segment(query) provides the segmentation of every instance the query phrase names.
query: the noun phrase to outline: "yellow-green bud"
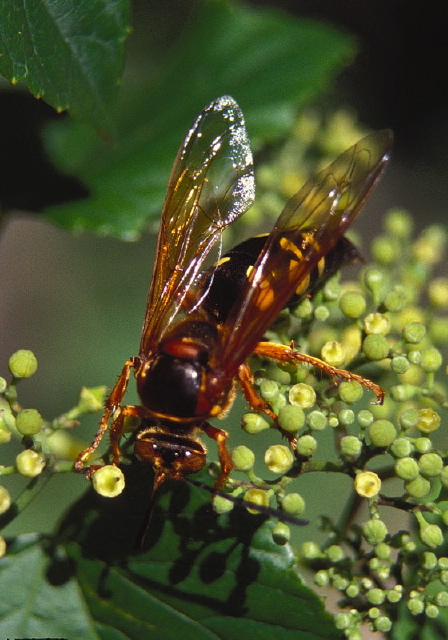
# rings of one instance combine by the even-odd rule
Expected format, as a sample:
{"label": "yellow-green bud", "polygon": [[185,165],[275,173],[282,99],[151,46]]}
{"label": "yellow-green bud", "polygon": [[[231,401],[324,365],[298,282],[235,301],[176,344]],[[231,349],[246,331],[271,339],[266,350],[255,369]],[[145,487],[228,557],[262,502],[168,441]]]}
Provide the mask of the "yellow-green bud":
{"label": "yellow-green bud", "polygon": [[402,599],[403,595],[402,591],[402,587],[401,585],[397,585],[392,589],[388,590],[386,596],[388,601],[392,603],[397,603]]}
{"label": "yellow-green bud", "polygon": [[423,601],[417,598],[412,598],[407,601],[406,605],[410,613],[415,616],[419,615],[424,611],[425,607]]}
{"label": "yellow-green bud", "polygon": [[353,622],[352,617],[350,614],[344,613],[337,613],[334,617],[334,621],[336,628],[340,630],[344,630],[348,629],[352,626]]}
{"label": "yellow-green bud", "polygon": [[440,612],[439,611],[438,607],[434,604],[429,603],[425,608],[425,613],[426,617],[433,619],[434,619],[438,617]]}
{"label": "yellow-green bud", "polygon": [[392,626],[392,621],[389,617],[382,615],[377,618],[374,623],[374,626],[376,630],[383,634],[388,632],[391,630]]}
{"label": "yellow-green bud", "polygon": [[391,547],[386,543],[382,542],[375,544],[375,548],[374,550],[376,557],[380,560],[386,560],[390,559],[391,555]]}
{"label": "yellow-green bud", "polygon": [[448,488],[448,465],[444,466],[441,472],[440,477],[442,484],[445,488]]}
{"label": "yellow-green bud", "polygon": [[400,437],[395,439],[392,443],[390,447],[390,451],[395,457],[400,458],[404,458],[408,456],[413,452],[413,448],[412,444],[408,438],[404,437]]}
{"label": "yellow-green bud", "polygon": [[413,229],[413,220],[411,215],[406,210],[398,208],[394,208],[387,212],[384,222],[384,225],[387,231],[391,236],[403,239],[408,239],[412,233]]}
{"label": "yellow-green bud", "polygon": [[305,502],[303,498],[300,494],[296,493],[291,493],[285,495],[282,500],[281,505],[284,512],[288,514],[293,516],[297,516],[302,515],[305,510]]}
{"label": "yellow-green bud", "polygon": [[317,410],[312,410],[308,415],[306,420],[308,425],[312,430],[316,431],[320,431],[324,429],[327,425],[327,419],[326,415],[322,412]]}
{"label": "yellow-green bud", "polygon": [[290,539],[290,529],[286,524],[282,522],[278,522],[274,527],[272,533],[272,537],[275,543],[280,546],[288,543]]}
{"label": "yellow-green bud", "polygon": [[342,312],[346,317],[354,319],[360,317],[364,312],[366,308],[366,301],[364,296],[360,292],[347,291],[340,296],[338,303],[339,303],[339,307]]}
{"label": "yellow-green bud", "polygon": [[93,388],[82,387],[78,400],[77,409],[79,413],[93,413],[103,409],[107,388],[106,386],[91,387]]}
{"label": "yellow-green bud", "polygon": [[409,343],[413,344],[417,344],[422,341],[426,334],[426,327],[422,323],[418,322],[410,322],[405,325],[402,333],[404,340]]}
{"label": "yellow-green bud", "polygon": [[338,367],[342,365],[345,361],[346,355],[345,350],[342,344],[336,341],[331,341],[324,344],[321,350],[321,356],[323,360],[327,363],[332,366]]}
{"label": "yellow-green bud", "polygon": [[313,436],[309,435],[305,435],[298,438],[296,448],[297,452],[302,456],[307,457],[311,457],[315,453],[317,446],[317,441]]}
{"label": "yellow-green bud", "polygon": [[391,361],[391,370],[398,374],[402,374],[406,372],[409,368],[410,364],[408,358],[402,355],[398,355],[393,357]]}
{"label": "yellow-green bud", "polygon": [[299,383],[292,386],[289,391],[289,400],[291,404],[299,407],[303,409],[307,409],[312,407],[316,401],[316,394],[314,389],[310,385],[303,383]]}
{"label": "yellow-green bud", "polygon": [[329,310],[326,306],[322,305],[320,305],[315,308],[314,312],[314,316],[317,321],[321,322],[325,322],[328,318],[330,314]]}
{"label": "yellow-green bud", "polygon": [[448,308],[448,278],[440,277],[442,278],[437,278],[430,282],[428,288],[428,293],[429,299],[432,305],[441,309],[445,309]]}
{"label": "yellow-green bud", "polygon": [[368,428],[368,434],[373,446],[384,447],[390,446],[397,436],[397,433],[393,423],[388,420],[382,419],[374,421]]}
{"label": "yellow-green bud", "polygon": [[385,235],[379,235],[372,240],[371,247],[371,253],[373,257],[379,264],[387,266],[396,261],[398,257],[397,247],[391,242],[391,238]]}
{"label": "yellow-green bud", "polygon": [[45,466],[45,461],[39,453],[30,449],[26,449],[17,455],[16,460],[16,466],[19,473],[24,476],[32,478],[40,474]]}
{"label": "yellow-green bud", "polygon": [[381,335],[373,334],[368,334],[364,339],[362,345],[362,351],[370,360],[377,361],[381,360],[387,357],[389,352],[389,345],[385,336]]}
{"label": "yellow-green bud", "polygon": [[0,536],[0,558],[4,556],[6,553],[7,547],[5,539],[4,540],[3,536]]}
{"label": "yellow-green bud", "polygon": [[435,596],[434,600],[435,604],[439,607],[445,608],[448,607],[448,592],[444,590],[440,590]]}
{"label": "yellow-green bud", "polygon": [[262,398],[268,402],[274,401],[279,395],[279,386],[277,382],[273,380],[268,379],[264,379],[260,385],[260,394]]}
{"label": "yellow-green bud", "polygon": [[400,426],[404,429],[409,429],[413,428],[417,425],[419,417],[417,410],[413,409],[407,409],[400,413],[399,418]]}
{"label": "yellow-green bud", "polygon": [[439,414],[431,408],[423,408],[418,410],[418,421],[416,426],[420,432],[427,434],[432,432],[438,429],[440,425],[441,419]]}
{"label": "yellow-green bud", "polygon": [[379,477],[376,473],[369,471],[364,471],[357,474],[354,481],[354,486],[356,493],[362,497],[371,498],[377,495],[381,488],[381,481]]}
{"label": "yellow-green bud", "polygon": [[406,305],[409,299],[409,293],[407,289],[403,285],[397,284],[391,290],[386,293],[384,300],[384,304],[385,308],[389,311],[396,312],[401,311]]}
{"label": "yellow-green bud", "polygon": [[420,364],[421,369],[426,372],[433,372],[438,370],[442,365],[443,360],[440,351],[434,347],[428,347],[422,351],[421,359]]}
{"label": "yellow-green bud", "polygon": [[437,566],[437,556],[432,552],[424,552],[422,558],[422,567],[429,570],[435,569]]}
{"label": "yellow-green bud", "polygon": [[355,418],[355,416],[354,412],[350,409],[343,409],[337,414],[338,422],[340,425],[347,426],[353,423]]}
{"label": "yellow-green bud", "polygon": [[345,436],[341,439],[340,444],[341,454],[345,457],[349,459],[354,460],[359,457],[362,450],[362,443],[360,439],[355,436]]}
{"label": "yellow-green bud", "polygon": [[1,376],[0,377],[0,394],[4,393],[7,388],[8,384],[5,378]]}
{"label": "yellow-green bud", "polygon": [[4,486],[0,485],[0,515],[1,515],[7,511],[10,507],[11,503],[11,498],[9,492]]}
{"label": "yellow-green bud", "polygon": [[39,432],[44,424],[44,420],[40,414],[36,409],[24,409],[17,414],[16,419],[16,427],[19,432],[20,433],[25,436],[28,435],[34,435]]}
{"label": "yellow-green bud", "polygon": [[[265,507],[269,506],[269,497],[266,491],[257,488],[253,488],[246,491],[244,497],[244,501],[249,503],[253,503],[260,506]],[[245,505],[247,510],[251,513],[256,514],[260,512],[255,509],[251,509],[249,505]]]}
{"label": "yellow-green bud", "polygon": [[222,515],[229,512],[233,510],[235,504],[230,500],[226,499],[224,495],[214,495],[212,501],[212,505],[214,510],[218,515]]}
{"label": "yellow-green bud", "polygon": [[429,492],[431,488],[430,482],[426,479],[420,476],[405,483],[405,487],[406,491],[410,497],[419,499],[425,497]]}
{"label": "yellow-green bud", "polygon": [[321,550],[318,544],[313,541],[307,541],[302,543],[300,551],[300,556],[307,560],[312,560],[325,557]]}
{"label": "yellow-green bud", "polygon": [[329,585],[330,581],[330,577],[328,571],[326,570],[318,570],[314,576],[313,580],[316,585],[320,587],[324,587]]}
{"label": "yellow-green bud", "polygon": [[420,438],[416,438],[413,442],[415,449],[417,452],[422,454],[427,453],[432,451],[433,447],[432,440],[431,442],[430,438],[424,437],[418,437]]}
{"label": "yellow-green bud", "polygon": [[106,465],[96,470],[92,477],[92,481],[94,489],[101,496],[109,498],[113,498],[121,494],[125,486],[125,479],[123,473],[120,468],[114,465]]}
{"label": "yellow-green bud", "polygon": [[388,532],[385,524],[383,521],[376,519],[372,519],[362,524],[362,532],[365,539],[369,544],[373,546],[383,542],[386,537]]}
{"label": "yellow-green bud", "polygon": [[358,412],[357,417],[357,421],[359,425],[362,429],[368,428],[372,422],[373,422],[374,418],[373,414],[368,410],[362,410]]}
{"label": "yellow-green bud", "polygon": [[343,381],[339,386],[338,391],[340,399],[344,402],[348,404],[354,404],[361,400],[363,395],[363,387],[359,382],[355,381]]}
{"label": "yellow-green bud", "polygon": [[404,457],[397,460],[395,464],[395,472],[396,476],[406,481],[413,480],[419,476],[419,466],[417,462],[414,458],[410,457]]}
{"label": "yellow-green bud", "polygon": [[15,352],[9,359],[9,368],[13,376],[17,378],[27,378],[33,375],[37,369],[37,360],[32,351],[23,349]]}
{"label": "yellow-green bud", "polygon": [[424,453],[420,458],[418,464],[420,472],[423,476],[430,478],[439,476],[441,474],[443,467],[443,460],[438,454],[434,453]]}
{"label": "yellow-green bud", "polygon": [[268,379],[282,385],[286,385],[290,384],[291,376],[289,372],[285,370],[281,367],[277,365],[272,363],[273,364],[268,365],[266,372]]}
{"label": "yellow-green bud", "polygon": [[5,423],[2,416],[3,411],[0,408],[0,445],[3,444],[7,443],[11,440],[12,434]]}
{"label": "yellow-green bud", "polygon": [[270,427],[269,423],[259,414],[247,412],[242,417],[242,426],[243,430],[249,434],[254,435],[266,429],[269,429]]}
{"label": "yellow-green bud", "polygon": [[369,602],[374,605],[381,605],[384,601],[386,596],[384,590],[377,588],[373,588],[366,592],[366,597],[368,601]]}
{"label": "yellow-green bud", "polygon": [[286,473],[291,467],[294,461],[294,457],[290,448],[284,445],[272,445],[266,450],[264,458],[266,464],[270,471],[281,474]]}
{"label": "yellow-green bud", "polygon": [[278,413],[278,424],[281,428],[289,433],[295,434],[304,425],[305,421],[305,415],[302,409],[298,406],[286,405],[281,407]]}
{"label": "yellow-green bud", "polygon": [[233,465],[236,471],[241,471],[246,472],[252,469],[255,461],[255,456],[252,450],[247,447],[243,445],[235,447],[231,452],[231,457]]}
{"label": "yellow-green bud", "polygon": [[330,545],[326,550],[326,555],[330,561],[333,564],[341,561],[345,559],[345,555],[343,550],[341,546],[339,545],[333,544],[335,545]]}
{"label": "yellow-green bud", "polygon": [[433,549],[439,546],[443,543],[443,534],[441,528],[437,525],[429,524],[425,519],[421,512],[417,511],[415,515],[419,524],[420,534],[420,538],[423,543]]}
{"label": "yellow-green bud", "polygon": [[383,314],[376,312],[367,315],[364,319],[364,329],[367,334],[372,334],[385,335],[389,332],[390,328],[390,321],[388,317]]}

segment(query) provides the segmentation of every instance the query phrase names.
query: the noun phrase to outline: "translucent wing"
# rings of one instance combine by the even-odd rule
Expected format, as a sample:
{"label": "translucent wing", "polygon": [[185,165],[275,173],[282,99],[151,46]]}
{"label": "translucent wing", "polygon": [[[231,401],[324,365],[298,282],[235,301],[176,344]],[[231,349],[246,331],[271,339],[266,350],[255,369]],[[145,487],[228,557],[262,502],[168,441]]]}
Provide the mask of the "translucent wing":
{"label": "translucent wing", "polygon": [[343,153],[331,164],[308,181],[292,199],[286,204],[249,275],[246,283],[222,328],[222,351],[219,357],[221,367],[230,373],[236,373],[238,367],[252,352],[256,344],[322,257],[330,250],[352,222],[379,178],[388,160],[392,144],[391,131],[383,130],[367,136]]}
{"label": "translucent wing", "polygon": [[156,262],[148,298],[139,354],[147,354],[155,348],[178,312],[206,257],[226,226],[246,211],[253,202],[255,189],[254,184],[252,156],[242,113],[236,102],[230,96],[222,96],[204,109],[193,124],[179,150],[171,175],[163,209],[156,256]]}

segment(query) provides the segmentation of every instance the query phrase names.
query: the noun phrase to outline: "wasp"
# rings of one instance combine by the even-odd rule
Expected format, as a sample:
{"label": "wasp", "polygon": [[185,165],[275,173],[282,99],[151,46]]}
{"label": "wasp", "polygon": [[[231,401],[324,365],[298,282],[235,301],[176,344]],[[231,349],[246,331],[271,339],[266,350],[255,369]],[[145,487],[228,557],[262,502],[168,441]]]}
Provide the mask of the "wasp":
{"label": "wasp", "polygon": [[[110,426],[111,461],[118,466],[126,418],[140,418],[142,423],[135,434],[134,450],[137,457],[153,466],[155,474],[152,496],[166,479],[181,479],[202,469],[206,463],[206,449],[199,436],[204,433],[217,442],[221,472],[215,486],[219,491],[233,467],[227,445],[228,432],[210,424],[209,420],[226,416],[233,402],[238,384],[252,408],[276,419],[268,404],[258,396],[253,386],[253,375],[247,360],[252,353],[282,363],[306,363],[319,366],[330,376],[356,380],[373,391],[381,403],[384,393],[378,385],[354,373],[332,367],[289,346],[267,342],[263,337],[282,309],[308,292],[353,253],[354,248],[343,235],[358,213],[378,180],[389,158],[392,142],[392,132],[385,130],[367,135],[307,182],[285,206],[269,235],[246,240],[209,267],[204,266],[211,250],[219,245],[224,229],[247,210],[254,200],[255,190],[252,155],[242,112],[233,98],[223,95],[202,111],[189,130],[178,152],[171,175],[162,214],[154,270],[146,307],[139,353],[125,362],[121,373],[106,401],[104,414],[93,442],[78,457],[74,467],[91,475],[99,466],[84,467]],[[135,376],[140,405],[122,404],[132,370]]]}

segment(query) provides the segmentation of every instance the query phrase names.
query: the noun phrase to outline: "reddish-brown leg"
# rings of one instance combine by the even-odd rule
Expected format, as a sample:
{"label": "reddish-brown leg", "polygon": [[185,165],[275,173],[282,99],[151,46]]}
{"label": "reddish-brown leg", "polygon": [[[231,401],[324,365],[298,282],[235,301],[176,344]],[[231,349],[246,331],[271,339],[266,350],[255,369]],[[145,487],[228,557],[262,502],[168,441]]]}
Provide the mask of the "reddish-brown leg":
{"label": "reddish-brown leg", "polygon": [[259,342],[255,347],[254,352],[261,356],[270,358],[282,363],[306,363],[312,366],[316,366],[332,378],[342,377],[350,381],[356,381],[373,392],[377,397],[376,404],[382,404],[385,393],[381,387],[368,379],[347,370],[336,368],[326,363],[318,358],[301,353],[289,346],[278,344],[274,344],[267,342]]}
{"label": "reddish-brown leg", "polygon": [[[121,373],[116,383],[108,397],[105,404],[105,410],[103,415],[97,432],[92,443],[83,451],[78,456],[74,466],[75,470],[81,472],[84,468],[84,464],[98,447],[108,427],[110,418],[119,407],[128,385],[131,369],[138,366],[139,362],[138,358],[130,358],[124,365]],[[96,469],[91,468],[88,475]]]}
{"label": "reddish-brown leg", "polygon": [[219,459],[221,466],[221,473],[215,484],[215,489],[220,489],[227,478],[233,466],[227,446],[226,442],[228,437],[228,433],[207,423],[203,423],[202,428],[206,434],[217,442]]}

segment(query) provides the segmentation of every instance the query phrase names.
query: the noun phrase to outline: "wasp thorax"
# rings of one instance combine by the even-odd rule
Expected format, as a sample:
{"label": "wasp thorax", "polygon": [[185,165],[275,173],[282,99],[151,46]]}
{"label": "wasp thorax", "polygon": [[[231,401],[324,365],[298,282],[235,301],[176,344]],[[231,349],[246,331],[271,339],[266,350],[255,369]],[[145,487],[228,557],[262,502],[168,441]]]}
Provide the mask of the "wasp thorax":
{"label": "wasp thorax", "polygon": [[134,446],[134,452],[139,459],[152,465],[155,470],[164,470],[168,476],[175,478],[187,474],[197,473],[206,465],[206,451],[203,445],[196,439],[161,431],[155,428],[150,428],[139,431]]}

